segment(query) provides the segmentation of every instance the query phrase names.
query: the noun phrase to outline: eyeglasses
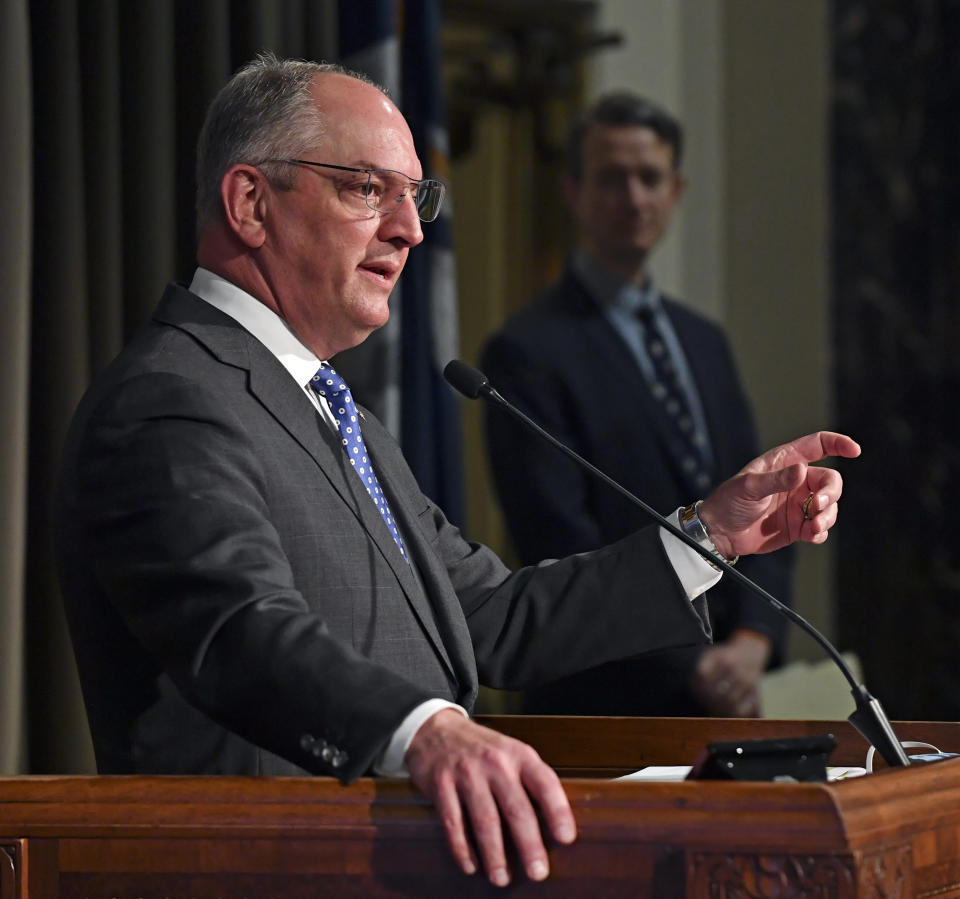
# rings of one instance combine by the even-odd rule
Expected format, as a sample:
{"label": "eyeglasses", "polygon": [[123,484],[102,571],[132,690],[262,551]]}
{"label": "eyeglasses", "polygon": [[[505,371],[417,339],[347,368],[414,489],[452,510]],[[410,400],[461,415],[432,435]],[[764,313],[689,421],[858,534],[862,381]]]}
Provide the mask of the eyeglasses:
{"label": "eyeglasses", "polygon": [[282,162],[355,173],[367,176],[341,185],[339,189],[341,201],[350,208],[356,208],[361,204],[382,216],[398,211],[407,195],[412,195],[420,219],[425,222],[432,222],[438,217],[445,194],[445,183],[436,179],[413,179],[398,170],[367,169],[316,162],[295,158],[274,158],[262,162]]}

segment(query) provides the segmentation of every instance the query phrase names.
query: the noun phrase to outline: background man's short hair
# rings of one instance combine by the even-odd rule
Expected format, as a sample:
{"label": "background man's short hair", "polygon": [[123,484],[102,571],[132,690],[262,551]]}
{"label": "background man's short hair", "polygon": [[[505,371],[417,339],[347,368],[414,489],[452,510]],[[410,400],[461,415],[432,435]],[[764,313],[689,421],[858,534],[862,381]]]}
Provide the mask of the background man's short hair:
{"label": "background man's short hair", "polygon": [[679,168],[682,159],[683,133],[680,122],[664,109],[646,98],[626,91],[618,91],[603,95],[575,121],[570,131],[567,147],[567,173],[576,180],[580,180],[583,173],[583,147],[586,134],[590,127],[595,125],[649,128],[673,150],[673,168]]}

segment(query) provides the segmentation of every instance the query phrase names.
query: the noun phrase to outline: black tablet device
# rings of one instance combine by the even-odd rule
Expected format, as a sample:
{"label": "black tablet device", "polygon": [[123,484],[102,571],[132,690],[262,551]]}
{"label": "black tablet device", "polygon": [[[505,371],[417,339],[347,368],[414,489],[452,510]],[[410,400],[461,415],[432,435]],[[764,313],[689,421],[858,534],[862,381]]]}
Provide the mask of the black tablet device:
{"label": "black tablet device", "polygon": [[717,779],[747,781],[792,780],[797,781],[825,781],[827,760],[836,746],[836,740],[832,733],[818,736],[718,742],[708,744],[697,758],[687,779]]}

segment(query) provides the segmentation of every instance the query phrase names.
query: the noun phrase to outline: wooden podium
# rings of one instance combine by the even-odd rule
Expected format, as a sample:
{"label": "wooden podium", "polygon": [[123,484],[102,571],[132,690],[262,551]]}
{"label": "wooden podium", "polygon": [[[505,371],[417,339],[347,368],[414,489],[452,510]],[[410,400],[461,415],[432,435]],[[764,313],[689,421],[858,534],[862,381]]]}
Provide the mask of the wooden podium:
{"label": "wooden podium", "polygon": [[[707,741],[833,733],[839,742],[832,764],[863,765],[866,745],[847,723],[698,719],[552,718],[503,716],[482,720],[533,744],[562,775],[579,824],[579,840],[571,847],[551,847],[551,879],[538,885],[518,874],[508,890],[496,890],[479,876],[466,877],[453,865],[431,806],[404,782],[363,779],[348,788],[323,778],[146,777],[0,777],[0,899],[215,897],[424,897],[523,896],[784,899],[791,897],[960,898],[960,759],[893,770],[832,784],[702,782],[626,783],[608,779],[646,765],[690,764]],[[910,722],[895,725],[900,738],[931,742],[946,751],[960,751],[960,724]]]}

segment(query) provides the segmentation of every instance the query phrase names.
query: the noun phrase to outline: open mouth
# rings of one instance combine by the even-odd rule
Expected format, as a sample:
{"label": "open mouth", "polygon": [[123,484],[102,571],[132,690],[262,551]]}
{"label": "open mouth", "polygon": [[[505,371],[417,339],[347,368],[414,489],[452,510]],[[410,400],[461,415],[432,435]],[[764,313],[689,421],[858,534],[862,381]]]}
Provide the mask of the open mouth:
{"label": "open mouth", "polygon": [[395,271],[394,267],[387,264],[367,263],[360,266],[362,270],[375,276],[385,281],[391,281]]}

